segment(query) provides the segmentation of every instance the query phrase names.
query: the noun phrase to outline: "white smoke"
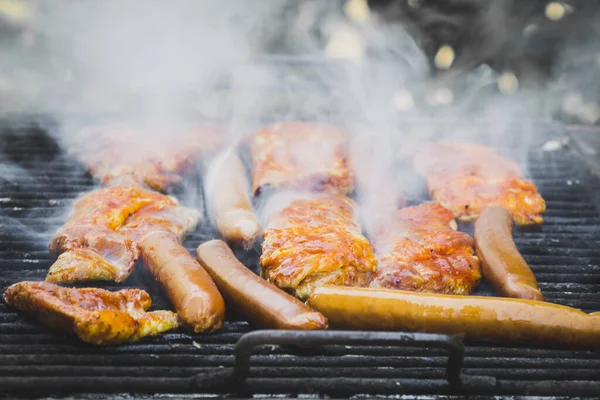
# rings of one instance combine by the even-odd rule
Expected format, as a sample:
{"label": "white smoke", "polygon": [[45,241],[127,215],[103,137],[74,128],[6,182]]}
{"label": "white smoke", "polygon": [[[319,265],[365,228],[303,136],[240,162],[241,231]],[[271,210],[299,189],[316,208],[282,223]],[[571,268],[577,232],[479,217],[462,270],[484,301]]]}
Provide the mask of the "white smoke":
{"label": "white smoke", "polygon": [[[502,144],[515,121],[521,122],[523,144],[511,155],[523,164],[533,131],[528,121],[536,117],[544,91],[513,90],[516,83],[506,74],[505,95],[496,89],[503,74],[484,65],[456,79],[429,79],[432,66],[421,47],[424,38],[409,34],[402,24],[386,23],[375,12],[368,13],[360,1],[228,0],[105,0],[99,1],[56,0],[36,3],[26,30],[11,44],[0,44],[5,78],[0,80],[3,111],[49,115],[58,122],[53,134],[67,147],[82,125],[116,121],[133,124],[146,133],[143,141],[130,152],[137,157],[159,136],[177,127],[209,121],[225,126],[226,152],[243,143],[259,126],[285,120],[323,121],[341,126],[354,136],[373,142],[371,157],[356,168],[367,171],[365,180],[384,196],[389,169],[402,190],[410,192],[416,181],[414,171],[396,164],[410,157],[415,147],[430,139],[452,136],[494,145]],[[494,49],[500,48],[510,29],[500,26]],[[493,26],[488,24],[484,34],[492,36]],[[192,184],[187,187],[197,196],[199,189]],[[471,125],[473,119],[488,122]]]}

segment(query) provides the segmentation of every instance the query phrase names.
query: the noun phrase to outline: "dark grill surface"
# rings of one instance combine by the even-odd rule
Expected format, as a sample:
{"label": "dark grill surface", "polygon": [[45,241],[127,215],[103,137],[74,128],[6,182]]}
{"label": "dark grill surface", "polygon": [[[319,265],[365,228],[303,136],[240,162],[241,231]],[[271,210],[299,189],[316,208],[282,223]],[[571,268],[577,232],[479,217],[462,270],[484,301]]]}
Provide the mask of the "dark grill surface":
{"label": "dark grill surface", "polygon": [[[460,389],[452,389],[443,375],[447,357],[444,351],[417,347],[327,345],[312,349],[271,345],[255,349],[249,376],[241,395],[280,394],[292,396],[311,393],[320,396],[379,394],[451,394],[461,389],[473,394],[540,395],[600,395],[600,352],[548,349],[470,342],[465,344],[464,374],[493,377]],[[233,366],[235,342],[252,328],[231,315],[221,332],[209,335],[198,335],[182,330],[129,345],[107,348],[85,345],[72,337],[56,334],[12,311],[2,302],[0,306],[0,393],[9,395],[42,396],[75,393],[128,393],[142,396],[149,393],[210,395],[215,394],[239,394],[233,385],[220,385],[220,372],[228,371]],[[598,188],[570,148],[549,153],[534,151],[529,155],[530,173],[548,204],[544,226],[517,232],[517,243],[536,275],[547,300],[589,311],[600,311],[600,214],[590,194]],[[59,152],[54,142],[37,130],[13,129],[1,144],[4,164],[0,172],[0,290],[19,280],[42,280],[52,260],[47,251],[48,238],[64,221],[72,199],[95,185],[77,162]],[[169,307],[157,288],[139,267],[125,286],[143,287],[152,294],[156,308]],[[203,241],[215,237],[214,232],[204,228],[189,237],[185,245],[191,250]],[[479,292],[491,294],[491,290],[484,285]]]}

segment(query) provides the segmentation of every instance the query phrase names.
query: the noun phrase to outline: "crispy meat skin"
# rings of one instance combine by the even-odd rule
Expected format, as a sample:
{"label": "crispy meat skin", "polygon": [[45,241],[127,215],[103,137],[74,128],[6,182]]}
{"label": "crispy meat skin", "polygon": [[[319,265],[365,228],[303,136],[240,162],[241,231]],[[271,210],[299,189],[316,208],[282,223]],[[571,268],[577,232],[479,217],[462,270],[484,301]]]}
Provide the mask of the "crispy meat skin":
{"label": "crispy meat skin", "polygon": [[325,195],[318,197],[295,200],[285,207],[271,216],[264,232],[264,239],[260,261],[264,278],[301,299],[307,298],[314,288],[328,284],[352,286],[360,286],[366,284],[369,276],[375,269],[377,262],[369,242],[360,232],[360,227],[354,216],[356,206],[352,200],[340,195]]}
{"label": "crispy meat skin", "polygon": [[431,197],[453,212],[454,217],[462,221],[470,221],[476,219],[480,212],[489,205],[499,205],[509,210],[517,224],[522,225],[539,224],[543,222],[542,214],[545,210],[545,203],[533,183],[521,178],[521,171],[517,164],[500,156],[492,150],[483,146],[459,142],[438,142],[424,147],[415,158],[416,167],[427,176],[429,190]]}
{"label": "crispy meat skin", "polygon": [[94,127],[80,131],[76,141],[70,147],[69,152],[79,159],[88,167],[90,174],[99,179],[104,185],[134,183],[144,185],[154,190],[163,191],[169,187],[181,181],[181,174],[191,168],[199,155],[217,150],[220,145],[220,137],[218,130],[194,129],[171,132],[167,134],[157,134],[140,131],[117,129],[110,127]]}
{"label": "crispy meat skin", "polygon": [[380,259],[377,270],[370,283],[370,287],[376,287],[449,294],[469,294],[479,281],[481,276],[479,261],[473,251],[474,240],[465,233],[456,231],[450,227],[454,220],[451,212],[437,203],[426,203],[398,210],[388,219],[381,224],[373,235],[374,246]]}
{"label": "crispy meat skin", "polygon": [[73,332],[87,343],[111,345],[137,341],[145,336],[153,336],[178,327],[180,323],[175,313],[168,311],[145,312],[151,305],[150,296],[145,291],[137,289],[126,289],[115,292],[94,288],[64,288],[48,282],[18,282],[9,287],[3,296],[7,304],[22,311],[34,313],[39,321],[53,329],[63,332]]}
{"label": "crispy meat skin", "polygon": [[122,282],[129,277],[140,254],[140,249],[136,242],[142,236],[152,231],[161,230],[171,231],[182,240],[188,230],[195,228],[199,218],[199,212],[179,206],[176,200],[170,197],[132,185],[128,186],[118,185],[89,193],[76,202],[68,222],[58,230],[50,245],[51,252],[59,255],[57,261],[52,265],[46,278],[47,282],[62,283],[102,280]]}
{"label": "crispy meat skin", "polygon": [[279,188],[327,192],[343,194],[351,192],[353,188],[353,175],[347,164],[346,153],[346,135],[341,131],[333,127],[311,123],[287,122],[265,128],[258,132],[254,138],[252,145],[252,152],[254,168],[252,189],[255,194],[259,193],[262,188],[269,186]]}

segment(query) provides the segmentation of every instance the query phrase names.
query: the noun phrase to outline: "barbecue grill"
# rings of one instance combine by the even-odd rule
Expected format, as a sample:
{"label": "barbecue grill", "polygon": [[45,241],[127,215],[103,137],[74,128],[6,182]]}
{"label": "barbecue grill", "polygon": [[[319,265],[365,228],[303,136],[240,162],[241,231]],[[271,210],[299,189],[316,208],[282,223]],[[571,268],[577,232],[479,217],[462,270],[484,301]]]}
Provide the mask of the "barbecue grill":
{"label": "barbecue grill", "polygon": [[[594,396],[600,394],[600,351],[578,351],[467,341],[444,335],[402,333],[325,331],[317,332],[258,331],[230,311],[223,329],[206,336],[184,329],[118,347],[99,347],[82,343],[74,337],[56,334],[0,303],[0,393],[8,397],[57,396],[73,395],[92,398],[103,395],[144,397],[149,394],[207,397],[218,395],[247,396],[301,396],[432,395],[511,395],[554,396],[565,395]],[[528,143],[527,166],[532,179],[548,204],[543,226],[517,230],[515,242],[535,274],[547,300],[592,312],[600,310],[600,212],[596,205],[600,195],[600,185],[595,169],[591,147],[583,142],[587,132],[541,122],[527,125],[527,131],[542,132]],[[52,259],[46,247],[51,235],[65,221],[65,213],[74,197],[97,186],[81,164],[64,153],[46,131],[48,124],[9,119],[2,123],[2,159],[11,164],[0,179],[0,290],[20,280],[43,280]],[[140,287],[150,292],[155,309],[170,308],[160,289],[140,267],[122,286],[96,285],[115,290],[124,287]],[[431,126],[429,122],[405,120],[401,129],[447,130],[454,123],[453,131],[498,129],[487,122],[454,121]],[[503,149],[515,149],[525,136],[523,124],[515,123],[502,127]],[[205,223],[183,243],[191,252],[202,242],[219,236]],[[566,145],[552,151],[543,150],[545,140],[572,138]],[[248,267],[256,271],[258,252],[237,254]],[[492,295],[491,288],[483,284],[475,294]],[[283,115],[272,115],[274,120],[287,114],[287,108],[278,108]],[[470,224],[460,228],[472,234]],[[425,200],[426,193],[412,200]],[[260,111],[273,114],[273,108]]]}

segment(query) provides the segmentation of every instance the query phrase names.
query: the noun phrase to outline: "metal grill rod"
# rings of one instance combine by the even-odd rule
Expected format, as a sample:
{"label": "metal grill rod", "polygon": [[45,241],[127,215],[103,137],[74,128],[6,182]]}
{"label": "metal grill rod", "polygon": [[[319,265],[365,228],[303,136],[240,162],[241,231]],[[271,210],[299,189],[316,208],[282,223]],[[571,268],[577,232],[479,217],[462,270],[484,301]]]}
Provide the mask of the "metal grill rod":
{"label": "metal grill rod", "polygon": [[419,346],[447,350],[449,354],[446,369],[446,378],[451,389],[458,391],[485,387],[489,389],[495,387],[496,383],[495,378],[484,376],[467,376],[461,373],[464,360],[464,345],[458,337],[439,334],[396,332],[338,331],[300,331],[260,330],[245,334],[238,341],[235,348],[235,357],[233,370],[222,370],[209,374],[204,374],[196,376],[196,382],[199,387],[226,385],[234,385],[242,391],[250,372],[252,351],[256,347],[264,345],[281,345],[296,346],[302,348],[311,348],[324,345],[348,345]]}

